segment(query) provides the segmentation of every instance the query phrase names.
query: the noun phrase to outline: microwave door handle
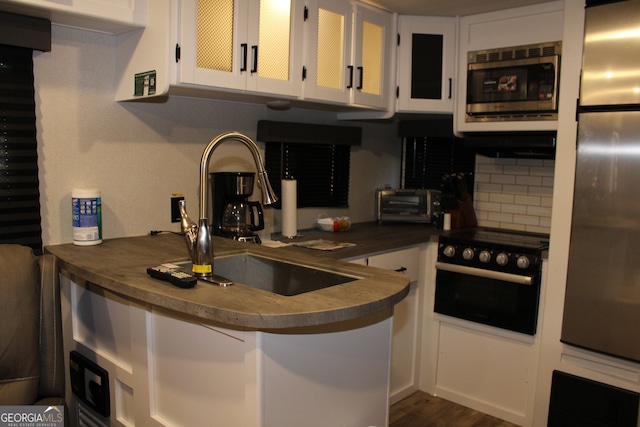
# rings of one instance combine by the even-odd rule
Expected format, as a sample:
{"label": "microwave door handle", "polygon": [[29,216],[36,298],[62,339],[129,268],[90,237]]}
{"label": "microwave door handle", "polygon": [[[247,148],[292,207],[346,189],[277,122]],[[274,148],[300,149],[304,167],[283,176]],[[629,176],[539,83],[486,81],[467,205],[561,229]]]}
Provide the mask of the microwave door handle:
{"label": "microwave door handle", "polygon": [[534,277],[528,276],[524,276],[496,271],[491,270],[487,270],[447,263],[437,262],[436,265],[436,269],[456,273],[508,282],[516,284],[527,285],[532,285]]}

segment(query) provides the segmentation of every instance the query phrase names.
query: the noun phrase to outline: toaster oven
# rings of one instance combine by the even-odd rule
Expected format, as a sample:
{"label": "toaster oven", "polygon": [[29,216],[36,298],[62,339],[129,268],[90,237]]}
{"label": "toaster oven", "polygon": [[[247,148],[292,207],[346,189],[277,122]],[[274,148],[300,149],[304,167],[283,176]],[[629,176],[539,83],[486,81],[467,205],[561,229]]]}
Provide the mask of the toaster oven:
{"label": "toaster oven", "polygon": [[428,223],[437,222],[442,209],[441,206],[441,192],[437,190],[423,189],[379,189],[376,193],[377,219],[378,223],[387,222],[405,222]]}

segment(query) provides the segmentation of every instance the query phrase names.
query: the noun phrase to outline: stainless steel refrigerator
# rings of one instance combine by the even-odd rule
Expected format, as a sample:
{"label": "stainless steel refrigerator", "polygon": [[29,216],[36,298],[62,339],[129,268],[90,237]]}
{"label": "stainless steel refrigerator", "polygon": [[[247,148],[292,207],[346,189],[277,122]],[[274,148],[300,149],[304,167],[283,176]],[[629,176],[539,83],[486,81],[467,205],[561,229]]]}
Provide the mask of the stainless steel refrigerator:
{"label": "stainless steel refrigerator", "polygon": [[578,122],[578,139],[575,189],[566,295],[561,340],[566,343],[640,362],[640,0],[628,0],[614,3],[587,6],[586,13],[584,49]]}

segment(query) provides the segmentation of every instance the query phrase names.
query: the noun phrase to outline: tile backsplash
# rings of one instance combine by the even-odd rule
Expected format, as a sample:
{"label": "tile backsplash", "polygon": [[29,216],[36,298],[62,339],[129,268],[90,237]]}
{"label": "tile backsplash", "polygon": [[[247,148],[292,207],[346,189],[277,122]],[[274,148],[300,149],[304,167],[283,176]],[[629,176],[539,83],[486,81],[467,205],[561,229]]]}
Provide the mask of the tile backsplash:
{"label": "tile backsplash", "polygon": [[549,233],[551,218],[555,160],[493,158],[477,155],[476,159],[474,193],[474,207],[479,226],[542,233]]}

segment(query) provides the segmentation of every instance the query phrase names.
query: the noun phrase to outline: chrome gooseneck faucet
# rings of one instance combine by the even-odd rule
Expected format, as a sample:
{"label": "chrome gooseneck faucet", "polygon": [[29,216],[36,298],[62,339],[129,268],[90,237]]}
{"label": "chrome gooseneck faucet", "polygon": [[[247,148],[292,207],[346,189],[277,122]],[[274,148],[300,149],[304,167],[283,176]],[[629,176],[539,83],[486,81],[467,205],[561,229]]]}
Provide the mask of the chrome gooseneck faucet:
{"label": "chrome gooseneck faucet", "polygon": [[258,146],[252,139],[238,132],[229,132],[220,135],[213,139],[207,146],[202,155],[200,166],[199,223],[197,224],[189,217],[186,211],[186,202],[183,200],[179,202],[179,206],[181,217],[181,226],[193,266],[193,272],[197,277],[205,280],[213,277],[213,265],[214,255],[207,215],[209,187],[209,163],[213,152],[217,146],[226,141],[233,140],[241,142],[250,150],[258,173],[258,185],[262,191],[262,203],[267,206],[277,202],[277,197],[274,192],[269,181]]}

